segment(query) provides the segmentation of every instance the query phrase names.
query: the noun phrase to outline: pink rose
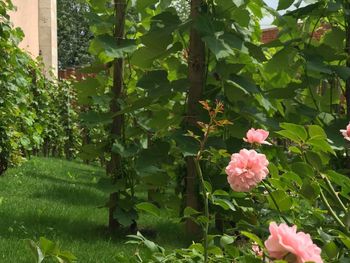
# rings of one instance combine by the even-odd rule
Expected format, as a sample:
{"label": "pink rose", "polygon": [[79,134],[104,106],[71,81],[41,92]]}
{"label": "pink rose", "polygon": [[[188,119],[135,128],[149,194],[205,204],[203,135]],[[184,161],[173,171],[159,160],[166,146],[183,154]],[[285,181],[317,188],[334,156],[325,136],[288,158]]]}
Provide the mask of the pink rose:
{"label": "pink rose", "polygon": [[263,256],[263,252],[260,247],[255,241],[252,245],[252,250],[256,256],[261,257]]}
{"label": "pink rose", "polygon": [[264,154],[260,154],[253,150],[242,149],[239,153],[232,154],[230,163],[226,168],[227,180],[231,187],[234,191],[243,192],[249,191],[253,188],[260,182],[268,175],[269,171],[267,167],[269,163],[265,155]]}
{"label": "pink rose", "polygon": [[271,145],[270,143],[266,141],[267,137],[269,136],[269,132],[265,130],[261,129],[254,130],[256,129],[252,128],[247,132],[246,137],[247,138],[243,138],[244,141],[252,144],[255,143],[260,144],[264,144]]}
{"label": "pink rose", "polygon": [[346,130],[343,129],[341,130],[340,131],[346,140],[350,141],[350,123],[349,123],[346,128]]}
{"label": "pink rose", "polygon": [[322,263],[321,252],[320,248],[314,244],[309,234],[305,234],[304,232],[297,232],[297,228],[295,225],[291,227],[283,223],[278,226],[275,222],[271,222],[269,228],[270,234],[269,238],[265,241],[265,245],[269,254],[272,258],[279,259],[284,259],[292,263],[300,263],[309,262]]}

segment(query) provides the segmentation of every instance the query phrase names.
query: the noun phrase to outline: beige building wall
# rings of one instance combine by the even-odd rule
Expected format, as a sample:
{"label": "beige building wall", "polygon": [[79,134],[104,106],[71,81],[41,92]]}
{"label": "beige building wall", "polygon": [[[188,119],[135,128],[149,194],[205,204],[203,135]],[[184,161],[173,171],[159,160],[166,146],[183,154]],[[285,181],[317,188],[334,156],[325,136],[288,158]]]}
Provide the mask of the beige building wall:
{"label": "beige building wall", "polygon": [[35,58],[39,55],[41,55],[47,72],[51,69],[57,77],[58,66],[57,33],[57,4],[56,0],[12,0],[13,4],[17,7],[17,11],[10,13],[11,20],[16,27],[20,27],[23,31],[25,35],[24,39],[19,46],[27,51]]}
{"label": "beige building wall", "polygon": [[17,11],[10,13],[11,20],[16,27],[20,27],[24,32],[25,36],[24,40],[21,42],[20,47],[24,49],[30,53],[34,58],[38,56],[40,48],[39,47],[39,11],[38,0],[12,0],[13,4],[17,7]]}
{"label": "beige building wall", "polygon": [[57,4],[56,0],[39,0],[39,41],[40,51],[43,58],[43,61],[47,69],[51,69],[57,77],[58,73],[58,60],[57,37]]}

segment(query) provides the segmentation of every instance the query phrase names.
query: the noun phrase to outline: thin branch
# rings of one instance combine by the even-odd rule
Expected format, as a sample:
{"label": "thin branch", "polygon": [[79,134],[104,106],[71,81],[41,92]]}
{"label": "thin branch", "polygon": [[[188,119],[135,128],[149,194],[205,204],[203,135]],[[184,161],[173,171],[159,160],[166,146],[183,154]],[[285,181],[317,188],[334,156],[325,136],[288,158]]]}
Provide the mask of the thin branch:
{"label": "thin branch", "polygon": [[346,227],[339,217],[337,216],[335,212],[330,205],[324,194],[322,188],[320,191],[320,195],[322,200],[326,206],[328,210],[332,216],[345,231],[348,232],[347,228]]}

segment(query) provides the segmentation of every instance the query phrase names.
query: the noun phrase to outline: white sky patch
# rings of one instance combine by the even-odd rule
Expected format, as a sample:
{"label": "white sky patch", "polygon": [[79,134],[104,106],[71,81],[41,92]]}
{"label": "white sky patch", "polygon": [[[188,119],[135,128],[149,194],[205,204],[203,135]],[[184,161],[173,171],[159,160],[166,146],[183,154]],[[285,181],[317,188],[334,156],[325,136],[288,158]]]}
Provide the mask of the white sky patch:
{"label": "white sky patch", "polygon": [[[273,18],[271,15],[268,15],[262,19],[260,23],[262,28],[267,28],[272,26]],[[278,5],[279,0],[264,0],[265,3],[269,6],[276,10]],[[304,6],[317,2],[317,0],[303,0],[300,6]],[[291,7],[286,10],[282,10],[278,12],[281,14],[283,14],[287,11],[293,10],[297,7],[294,6],[295,3],[298,3],[298,1],[294,1],[294,3]],[[285,0],[281,0],[279,1],[283,1]]]}

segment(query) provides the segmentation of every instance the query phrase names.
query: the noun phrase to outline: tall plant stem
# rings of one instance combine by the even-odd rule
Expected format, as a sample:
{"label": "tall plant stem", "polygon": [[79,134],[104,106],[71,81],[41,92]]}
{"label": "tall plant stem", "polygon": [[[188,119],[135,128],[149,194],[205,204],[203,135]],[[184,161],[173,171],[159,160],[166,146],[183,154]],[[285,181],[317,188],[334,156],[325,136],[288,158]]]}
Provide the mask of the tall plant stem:
{"label": "tall plant stem", "polygon": [[[121,175],[122,163],[121,155],[112,151],[113,144],[115,139],[118,138],[118,139],[122,138],[123,132],[123,115],[118,115],[113,118],[111,127],[110,132],[110,137],[111,143],[110,147],[111,159],[106,169],[107,174],[111,176],[114,182]],[[124,58],[116,58],[113,63],[113,85],[111,88],[112,98],[110,104],[110,113],[116,114],[120,109],[119,100],[123,94],[124,84]],[[121,45],[125,34],[125,21],[127,5],[126,0],[114,0],[115,21],[114,36],[116,42],[118,46]],[[118,192],[110,193],[109,223],[109,227],[112,232],[118,228],[119,224],[114,217],[114,213],[116,208],[116,204],[118,200]]]}
{"label": "tall plant stem", "polygon": [[321,175],[323,179],[327,184],[330,190],[336,199],[338,203],[344,212],[347,213],[348,211],[348,210],[340,198],[338,193],[335,190],[333,186],[328,178],[325,174],[321,174]]}
{"label": "tall plant stem", "polygon": [[204,263],[208,263],[208,247],[209,243],[208,240],[209,224],[210,220],[209,207],[209,200],[205,185],[205,181],[202,172],[199,161],[200,157],[200,153],[194,160],[196,171],[201,183],[201,188],[204,200],[204,211],[206,219],[206,221],[203,228],[204,234]]}
{"label": "tall plant stem", "polygon": [[328,210],[332,216],[343,229],[347,232],[348,232],[347,228],[346,227],[339,217],[337,215],[330,205],[327,199],[324,194],[322,188],[320,191],[320,195],[323,202],[326,206]]}
{"label": "tall plant stem", "polygon": [[209,136],[209,134],[213,126],[215,126],[215,121],[217,112],[215,111],[214,115],[210,115],[210,121],[208,125],[206,126],[202,140],[200,142],[200,147],[198,152],[194,159],[195,170],[198,177],[199,177],[201,189],[204,201],[204,213],[206,220],[204,224],[203,229],[204,239],[203,237],[204,245],[204,263],[208,263],[208,252],[209,242],[208,238],[209,230],[210,219],[209,206],[209,193],[207,193],[207,191],[206,186],[201,167],[200,166],[200,161],[205,150],[205,146],[208,140]]}
{"label": "tall plant stem", "polygon": [[[348,55],[346,62],[347,67],[350,67],[350,17],[349,13],[350,9],[350,5],[349,1],[343,1],[344,14],[344,18],[346,29],[346,47],[345,47],[347,55]],[[345,89],[346,105],[347,118],[350,120],[350,79],[349,77],[346,81]]]}
{"label": "tall plant stem", "polygon": [[[188,67],[189,87],[187,103],[187,118],[185,119],[187,130],[195,131],[196,129],[199,114],[198,103],[201,99],[205,83],[205,45],[201,37],[196,28],[192,24],[190,31],[188,62]],[[197,188],[198,184],[194,157],[190,156],[186,158],[187,169],[186,182],[186,206],[196,209],[199,209],[199,201]],[[200,16],[201,8],[204,2],[203,0],[191,0],[191,10],[190,17],[192,21],[196,21],[199,16]],[[193,235],[198,235],[201,229],[190,218],[186,222],[186,229],[188,234]]]}
{"label": "tall plant stem", "polygon": [[283,215],[282,214],[282,213],[276,201],[276,200],[273,195],[267,184],[263,181],[262,182],[262,183],[267,191],[270,197],[277,209],[280,214],[280,215],[284,220],[287,224],[290,224],[289,220]]}

